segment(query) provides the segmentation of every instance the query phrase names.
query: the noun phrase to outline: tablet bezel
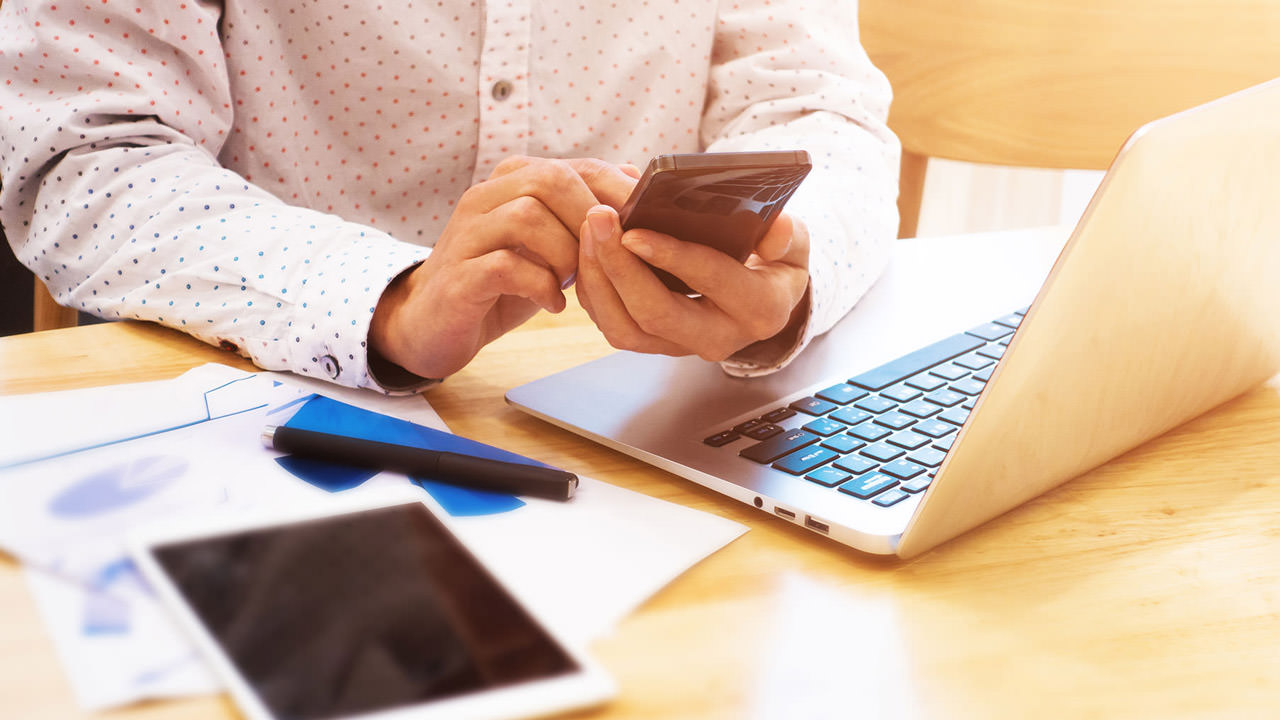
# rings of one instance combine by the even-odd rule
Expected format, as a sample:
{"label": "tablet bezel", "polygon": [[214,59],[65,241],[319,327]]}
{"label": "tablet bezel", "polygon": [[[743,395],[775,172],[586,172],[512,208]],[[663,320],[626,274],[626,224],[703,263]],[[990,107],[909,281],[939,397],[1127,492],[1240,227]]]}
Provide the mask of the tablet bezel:
{"label": "tablet bezel", "polygon": [[601,668],[536,614],[505,581],[463,542],[447,512],[420,490],[401,488],[392,490],[378,489],[325,498],[291,509],[263,509],[239,515],[221,514],[194,521],[184,519],[183,524],[148,525],[132,534],[128,543],[131,556],[161,602],[210,665],[248,720],[281,720],[270,712],[247,679],[243,676],[155,558],[155,549],[166,545],[196,541],[404,505],[416,505],[431,513],[501,588],[511,596],[579,668],[575,673],[498,688],[485,689],[463,695],[352,715],[337,716],[329,720],[439,720],[462,717],[491,720],[541,717],[602,704],[616,693],[614,682]]}

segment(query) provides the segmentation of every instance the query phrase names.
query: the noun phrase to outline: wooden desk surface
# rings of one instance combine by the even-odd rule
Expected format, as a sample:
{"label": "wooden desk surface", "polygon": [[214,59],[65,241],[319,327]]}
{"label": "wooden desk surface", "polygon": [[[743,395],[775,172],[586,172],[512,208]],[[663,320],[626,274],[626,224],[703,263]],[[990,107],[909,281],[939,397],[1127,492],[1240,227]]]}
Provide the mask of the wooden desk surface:
{"label": "wooden desk surface", "polygon": [[[454,431],[649,494],[733,518],[752,530],[674,582],[592,649],[621,687],[615,703],[582,717],[637,718],[988,717],[1276,717],[1280,704],[1280,378],[912,562],[871,559],[528,416],[504,404],[505,389],[610,351],[574,305],[563,316],[541,318],[487,347],[466,370],[429,393],[429,399]],[[116,323],[0,339],[0,395],[172,377],[197,364],[213,361],[250,367],[237,358],[156,326]],[[12,561],[0,560],[0,716],[31,719],[81,717],[21,577]],[[146,704],[103,714],[115,718],[224,718],[236,715],[230,702],[221,697]]]}

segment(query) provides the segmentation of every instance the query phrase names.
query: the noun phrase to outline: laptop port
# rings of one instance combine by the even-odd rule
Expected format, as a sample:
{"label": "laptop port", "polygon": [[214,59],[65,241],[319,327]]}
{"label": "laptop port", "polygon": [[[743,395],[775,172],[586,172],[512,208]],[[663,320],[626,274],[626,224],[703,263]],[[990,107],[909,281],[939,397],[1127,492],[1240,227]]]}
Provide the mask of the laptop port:
{"label": "laptop port", "polygon": [[811,516],[806,516],[805,521],[806,527],[825,534],[829,533],[829,525],[816,519]]}
{"label": "laptop port", "polygon": [[792,511],[785,508],[779,506],[775,506],[774,510],[775,514],[793,520],[797,518],[796,514]]}

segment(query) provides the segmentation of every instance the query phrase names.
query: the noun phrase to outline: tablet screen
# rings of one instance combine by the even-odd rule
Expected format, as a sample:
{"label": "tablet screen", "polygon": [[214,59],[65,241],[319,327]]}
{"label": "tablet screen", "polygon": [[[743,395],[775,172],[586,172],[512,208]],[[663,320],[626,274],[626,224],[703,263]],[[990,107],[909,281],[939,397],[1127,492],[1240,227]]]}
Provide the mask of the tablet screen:
{"label": "tablet screen", "polygon": [[155,559],[236,669],[275,717],[308,720],[371,712],[576,672],[577,664],[488,573],[424,505],[414,503],[156,547]]}

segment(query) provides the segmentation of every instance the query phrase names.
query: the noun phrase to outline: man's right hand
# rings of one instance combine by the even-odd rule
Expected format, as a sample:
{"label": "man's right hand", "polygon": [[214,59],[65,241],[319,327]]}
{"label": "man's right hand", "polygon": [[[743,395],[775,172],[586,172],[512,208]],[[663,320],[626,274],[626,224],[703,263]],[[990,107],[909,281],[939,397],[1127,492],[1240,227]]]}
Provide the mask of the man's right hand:
{"label": "man's right hand", "polygon": [[589,209],[601,203],[621,203],[634,184],[637,171],[596,160],[553,160],[514,156],[500,163],[487,180],[470,188],[462,196],[428,260],[389,284],[375,310],[369,333],[369,351],[423,378],[443,378],[462,368],[487,343],[526,321],[541,308],[558,314],[567,304],[563,291],[577,275],[578,233]]}

